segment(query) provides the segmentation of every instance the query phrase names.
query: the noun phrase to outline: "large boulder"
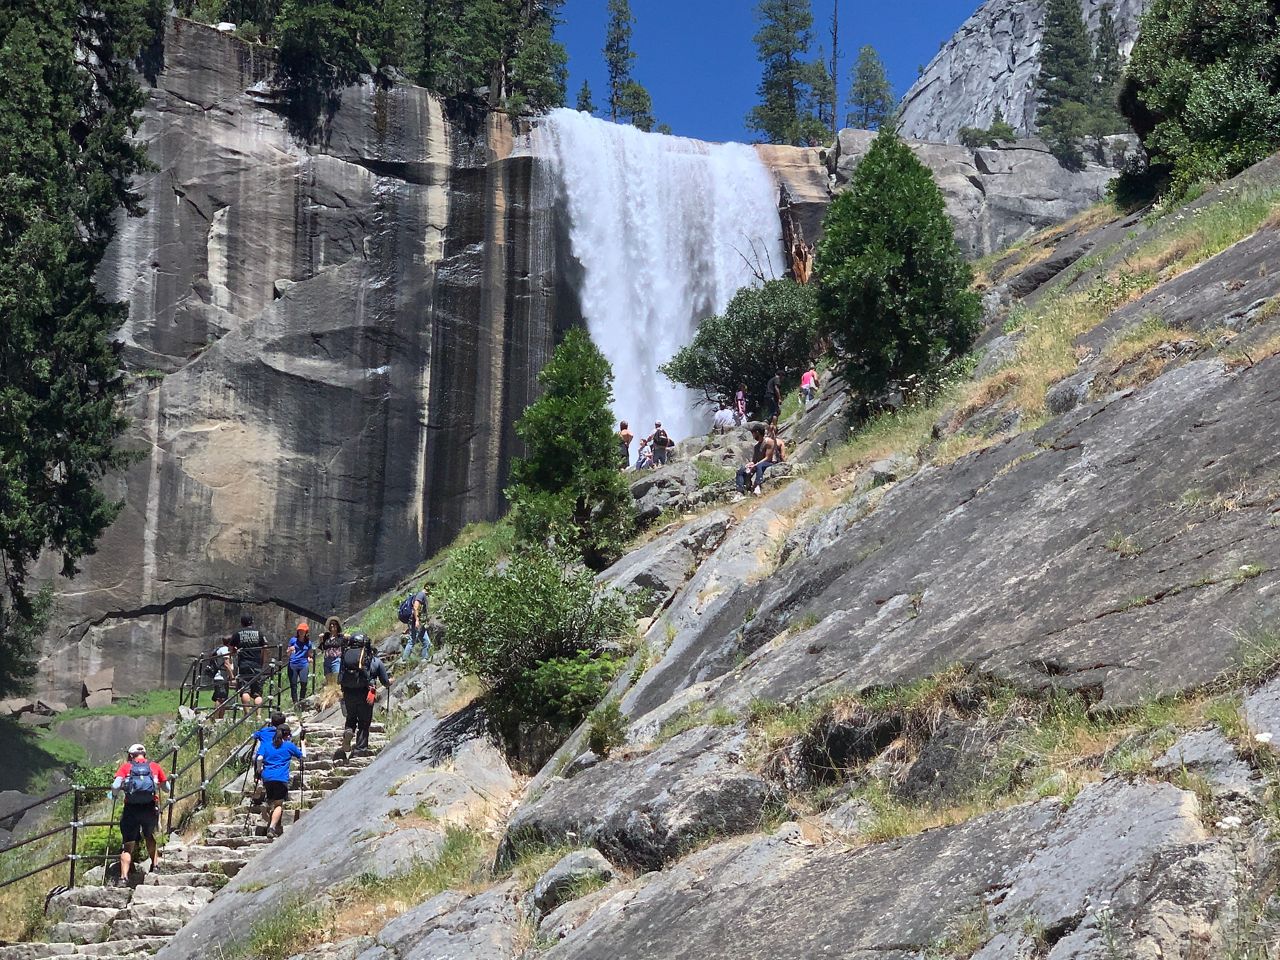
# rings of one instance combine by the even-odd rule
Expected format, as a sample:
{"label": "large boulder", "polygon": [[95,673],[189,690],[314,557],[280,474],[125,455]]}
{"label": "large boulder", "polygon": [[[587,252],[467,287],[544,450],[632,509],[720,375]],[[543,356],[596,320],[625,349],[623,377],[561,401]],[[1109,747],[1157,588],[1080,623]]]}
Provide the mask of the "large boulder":
{"label": "large boulder", "polygon": [[724,510],[711,513],[675,530],[660,536],[628,554],[597,577],[598,581],[616,589],[635,604],[637,617],[649,617],[666,604],[675,591],[691,576],[703,558],[719,546],[730,527],[731,516]]}

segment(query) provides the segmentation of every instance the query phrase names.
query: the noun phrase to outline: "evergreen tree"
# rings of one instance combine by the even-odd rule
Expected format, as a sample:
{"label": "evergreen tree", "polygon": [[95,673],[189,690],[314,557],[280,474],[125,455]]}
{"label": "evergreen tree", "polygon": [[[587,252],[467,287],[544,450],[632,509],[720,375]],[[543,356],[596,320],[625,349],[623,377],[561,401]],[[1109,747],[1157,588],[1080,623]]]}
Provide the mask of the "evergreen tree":
{"label": "evergreen tree", "polygon": [[1040,131],[1059,160],[1069,167],[1080,167],[1084,161],[1079,142],[1088,132],[1091,106],[1095,101],[1094,52],[1078,0],[1049,0],[1043,33],[1040,71],[1037,83],[1038,96],[1037,119]]}
{"label": "evergreen tree", "polygon": [[629,81],[621,91],[618,106],[618,114],[621,121],[632,125],[645,132],[651,132],[656,122],[653,114],[652,101],[647,89],[637,82]]}
{"label": "evergreen tree", "polygon": [[806,59],[810,48],[813,19],[809,0],[761,0],[756,11],[761,26],[754,38],[764,71],[758,91],[761,102],[747,115],[747,126],[769,143],[804,145],[824,139],[827,127],[818,119],[813,64]]}
{"label": "evergreen tree", "polygon": [[1092,100],[1093,127],[1096,136],[1105,136],[1121,131],[1125,127],[1118,105],[1123,68],[1118,30],[1109,5],[1105,4],[1099,10],[1099,26],[1096,39],[1093,66],[1095,88]]}
{"label": "evergreen tree", "polygon": [[837,128],[835,116],[836,82],[827,65],[825,50],[820,47],[818,59],[809,64],[808,80],[812,93],[812,99],[815,109],[816,120],[823,127],[824,140],[828,131]]}
{"label": "evergreen tree", "polygon": [[988,132],[991,138],[997,141],[1009,141],[1017,139],[1017,131],[1006,120],[1001,109],[997,107],[994,112],[992,121]]}
{"label": "evergreen tree", "polygon": [[[555,19],[549,15],[539,15],[535,12],[522,22],[518,17],[508,20],[508,48],[506,56],[510,66],[505,72],[499,64],[499,75],[508,74],[508,83],[499,82],[496,96],[490,96],[494,106],[504,103],[513,114],[532,109],[538,112],[565,105],[567,83],[567,51],[554,37]],[[513,30],[510,25],[523,23]]]}
{"label": "evergreen tree", "polygon": [[817,252],[815,271],[820,322],[834,343],[848,382],[869,400],[894,380],[908,393],[928,381],[947,363],[969,350],[979,330],[980,302],[970,288],[972,274],[957,245],[941,192],[929,171],[889,126],[884,126],[856,170],[850,187],[831,203],[824,221],[824,235]]}
{"label": "evergreen tree", "polygon": [[613,374],[608,362],[584,330],[574,329],[568,333],[538,378],[544,389],[543,395],[527,408],[515,427],[526,448],[526,456],[513,462],[507,496],[512,505],[517,534],[523,543],[537,551],[549,542],[578,551],[586,564],[600,571],[619,555],[633,524],[633,503],[626,480],[619,469],[618,444],[611,411]]}
{"label": "evergreen tree", "polygon": [[596,108],[592,95],[591,89],[588,81],[584,80],[578,94],[576,108],[578,111],[594,115]]}
{"label": "evergreen tree", "polygon": [[89,6],[73,0],[11,0],[0,9],[0,167],[0,388],[0,688],[0,696],[20,689],[35,671],[30,649],[48,610],[48,593],[29,597],[26,583],[32,565],[44,552],[61,555],[61,574],[69,578],[120,509],[96,487],[103,475],[131,459],[116,446],[126,424],[119,410],[125,383],[111,336],[125,317],[125,305],[104,301],[92,279],[116,228],[116,212],[142,213],[130,180],[146,168],[145,153],[131,139],[144,98],[132,69],[133,59],[150,40],[156,12],[146,0],[101,0]]}
{"label": "evergreen tree", "polygon": [[832,18],[830,31],[831,43],[831,52],[830,65],[827,72],[830,79],[830,95],[829,114],[831,126],[831,139],[834,144],[838,134],[840,102],[838,74],[840,53],[839,38],[839,0],[833,0],[832,9]]}
{"label": "evergreen tree", "polygon": [[609,0],[608,5],[609,18],[604,49],[604,55],[608,79],[608,106],[609,118],[614,122],[619,122],[623,116],[623,98],[628,84],[632,82],[632,70],[636,55],[631,49],[631,39],[634,23],[628,0]]}
{"label": "evergreen tree", "polygon": [[873,46],[866,45],[861,48],[854,68],[850,96],[851,110],[846,121],[850,127],[866,130],[876,130],[889,121],[894,112],[895,100],[882,60]]}

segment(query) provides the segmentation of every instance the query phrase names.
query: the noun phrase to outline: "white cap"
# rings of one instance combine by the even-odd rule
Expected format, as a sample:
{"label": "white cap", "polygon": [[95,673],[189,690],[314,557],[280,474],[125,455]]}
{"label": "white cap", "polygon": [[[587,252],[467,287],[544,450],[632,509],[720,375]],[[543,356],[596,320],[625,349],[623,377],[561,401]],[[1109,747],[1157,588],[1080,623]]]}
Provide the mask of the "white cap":
{"label": "white cap", "polygon": [[146,754],[146,747],[141,743],[133,743],[128,749],[127,753],[131,757],[138,754]]}
{"label": "white cap", "polygon": [[215,656],[227,656],[231,653],[228,647],[224,645],[219,647],[215,652]]}

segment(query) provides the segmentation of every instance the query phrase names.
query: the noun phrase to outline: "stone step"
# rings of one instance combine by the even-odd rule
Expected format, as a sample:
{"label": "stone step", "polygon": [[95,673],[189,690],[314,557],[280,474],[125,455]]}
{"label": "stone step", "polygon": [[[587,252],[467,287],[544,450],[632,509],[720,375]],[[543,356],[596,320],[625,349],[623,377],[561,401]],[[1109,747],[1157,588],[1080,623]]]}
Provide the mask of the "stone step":
{"label": "stone step", "polygon": [[23,943],[0,946],[0,960],[41,960],[51,957],[71,956],[77,952],[77,945],[69,942],[49,942],[45,943]]}
{"label": "stone step", "polygon": [[251,832],[247,835],[222,838],[216,842],[222,848],[237,850],[243,850],[257,846],[263,845],[267,842],[265,838],[256,835]]}
{"label": "stone step", "polygon": [[133,918],[156,915],[161,916],[191,915],[213,899],[213,892],[207,888],[189,887],[164,887],[156,885],[143,885],[135,889],[133,898],[123,916]]}
{"label": "stone step", "polygon": [[80,906],[121,909],[127,907],[131,899],[131,891],[127,888],[95,886],[85,886],[66,891],[51,899],[50,910],[58,910],[67,909],[73,906]]}
{"label": "stone step", "polygon": [[97,942],[107,939],[108,924],[97,921],[74,922],[64,921],[56,924],[49,930],[48,937],[51,942],[67,942],[79,944]]}
{"label": "stone step", "polygon": [[145,885],[168,887],[182,886],[199,887],[217,891],[230,879],[226,875],[210,872],[186,872],[188,873],[150,874],[145,881]]}
{"label": "stone step", "polygon": [[101,943],[86,945],[75,952],[74,956],[111,957],[145,956],[156,952],[169,941],[170,936],[158,936],[119,940],[109,940]]}
{"label": "stone step", "polygon": [[95,922],[104,925],[114,919],[120,914],[121,910],[114,907],[103,907],[79,905],[75,905],[68,908],[63,920],[67,922],[77,923],[86,922]]}
{"label": "stone step", "polygon": [[109,939],[118,941],[145,938],[168,938],[176,935],[189,918],[183,917],[149,917],[137,919],[118,919],[111,924]]}

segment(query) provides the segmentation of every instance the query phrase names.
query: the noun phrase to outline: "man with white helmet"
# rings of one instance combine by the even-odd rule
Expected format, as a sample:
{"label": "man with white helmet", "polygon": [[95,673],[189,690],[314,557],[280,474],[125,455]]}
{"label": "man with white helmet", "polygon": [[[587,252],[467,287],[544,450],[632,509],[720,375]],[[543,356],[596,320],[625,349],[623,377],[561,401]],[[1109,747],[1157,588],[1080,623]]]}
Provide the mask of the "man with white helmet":
{"label": "man with white helmet", "polygon": [[150,870],[154,872],[158,863],[158,852],[156,840],[160,811],[159,805],[161,788],[167,786],[171,791],[171,783],[158,763],[148,760],[145,745],[136,742],[128,748],[128,758],[118,769],[111,788],[114,796],[122,796],[124,800],[120,823],[122,847],[119,859],[119,875],[116,881],[116,886],[127,886],[136,845],[144,839],[151,864]]}
{"label": "man with white helmet", "polygon": [[229,646],[223,645],[218,647],[213,656],[214,675],[212,679],[213,687],[212,698],[215,708],[211,716],[214,721],[222,718],[229,695],[231,685],[235,678],[235,667]]}

